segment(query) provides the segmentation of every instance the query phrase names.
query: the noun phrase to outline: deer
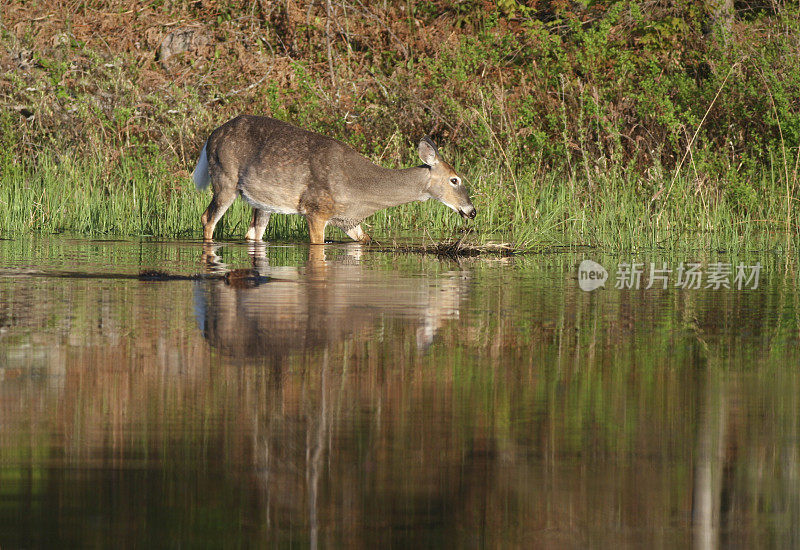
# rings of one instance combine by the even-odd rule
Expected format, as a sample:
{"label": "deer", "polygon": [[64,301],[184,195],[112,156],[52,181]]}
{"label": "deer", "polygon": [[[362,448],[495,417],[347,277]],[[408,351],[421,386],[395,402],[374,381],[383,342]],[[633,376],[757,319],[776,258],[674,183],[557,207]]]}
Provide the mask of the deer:
{"label": "deer", "polygon": [[475,219],[476,212],[462,179],[452,166],[441,158],[434,142],[425,135],[418,144],[418,153],[423,165],[401,169],[391,169],[377,165],[343,142],[270,117],[241,115],[223,124],[212,132],[202,148],[193,176],[197,189],[203,192],[211,183],[213,198],[201,218],[204,241],[211,243],[216,225],[239,195],[253,208],[252,220],[245,236],[245,240],[261,242],[272,213],[304,215],[307,220],[311,244],[324,244],[324,231],[328,224],[340,228],[353,240],[368,244],[370,238],[360,226],[363,220],[377,211],[415,201],[437,200],[467,219]]}

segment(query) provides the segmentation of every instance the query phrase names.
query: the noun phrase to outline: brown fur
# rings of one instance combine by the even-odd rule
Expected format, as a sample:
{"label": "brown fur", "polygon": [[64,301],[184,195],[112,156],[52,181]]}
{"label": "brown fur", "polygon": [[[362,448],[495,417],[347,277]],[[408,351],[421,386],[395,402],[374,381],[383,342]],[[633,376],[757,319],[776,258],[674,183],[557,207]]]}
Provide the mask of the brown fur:
{"label": "brown fur", "polygon": [[353,238],[365,241],[370,240],[360,227],[361,221],[378,210],[416,200],[438,199],[466,217],[474,217],[475,210],[458,176],[450,165],[441,160],[433,143],[427,138],[420,142],[420,155],[426,164],[414,168],[394,170],[377,166],[348,146],[338,141],[272,118],[242,115],[224,124],[212,132],[206,143],[205,149],[213,193],[212,201],[202,217],[205,241],[212,241],[215,225],[239,194],[252,205],[255,211],[246,237],[251,240],[261,240],[272,212],[301,214],[307,218],[312,244],[323,244],[325,226],[329,223],[341,228]]}

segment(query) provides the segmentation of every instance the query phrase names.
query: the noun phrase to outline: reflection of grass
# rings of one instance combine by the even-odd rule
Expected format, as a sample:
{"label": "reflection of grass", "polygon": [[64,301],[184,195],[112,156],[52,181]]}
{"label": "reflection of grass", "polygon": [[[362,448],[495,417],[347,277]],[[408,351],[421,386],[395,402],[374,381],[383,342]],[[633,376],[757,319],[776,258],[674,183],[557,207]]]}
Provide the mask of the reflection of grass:
{"label": "reflection of grass", "polygon": [[[328,532],[371,536],[373,526],[447,512],[435,527],[456,525],[470,536],[476,510],[496,518],[485,540],[504,542],[523,530],[539,530],[535,518],[544,517],[563,532],[578,516],[596,530],[642,525],[643,508],[649,525],[674,525],[677,514],[688,515],[696,439],[703,429],[697,420],[704,410],[723,411],[729,426],[724,466],[732,471],[726,486],[736,519],[774,521],[775,506],[798,506],[786,447],[797,440],[797,282],[795,265],[769,254],[759,258],[768,274],[763,292],[602,291],[587,295],[577,287],[573,270],[583,255],[555,254],[517,257],[509,269],[470,259],[463,275],[469,277],[458,317],[443,324],[430,347],[421,353],[416,346],[417,315],[376,317],[376,335],[367,341],[357,334],[320,349],[301,350],[274,366],[257,358],[241,364],[210,348],[196,324],[191,285],[179,282],[169,287],[122,280],[111,285],[62,280],[42,289],[3,279],[0,309],[16,303],[0,345],[8,349],[19,332],[43,335],[33,346],[68,350],[41,365],[45,373],[16,382],[6,373],[7,398],[0,433],[3,449],[0,491],[3,516],[65,519],[72,509],[96,520],[71,524],[76,537],[112,536],[148,545],[155,538],[217,544],[285,536],[301,542],[307,519],[309,484],[305,469],[315,441],[333,441],[321,455],[320,517],[347,519],[326,525]],[[62,239],[0,241],[3,263],[56,262],[75,256],[137,269],[163,263],[193,269],[201,248],[194,244],[65,243]],[[455,269],[455,264],[424,255],[369,254],[367,268],[417,277]],[[302,265],[309,247],[274,247],[264,249],[271,266]],[[249,246],[233,244],[219,250],[231,267],[250,266]],[[649,257],[597,256],[592,258],[610,269],[619,261],[681,261],[681,255]],[[577,501],[591,510],[611,510],[615,518],[574,509]],[[709,387],[725,401],[703,400]],[[344,254],[346,247],[327,247],[326,253]],[[708,387],[706,376],[723,378]],[[275,523],[266,534],[265,516]],[[330,432],[319,440],[320,425]]]}

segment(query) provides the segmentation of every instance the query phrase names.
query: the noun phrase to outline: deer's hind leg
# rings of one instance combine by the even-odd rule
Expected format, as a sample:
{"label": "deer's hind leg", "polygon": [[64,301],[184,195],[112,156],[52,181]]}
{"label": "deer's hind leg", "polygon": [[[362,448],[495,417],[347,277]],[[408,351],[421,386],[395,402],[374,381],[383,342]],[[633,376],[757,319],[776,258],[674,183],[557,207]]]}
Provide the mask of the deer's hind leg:
{"label": "deer's hind leg", "polygon": [[222,189],[214,192],[214,196],[200,219],[203,225],[203,241],[214,241],[214,229],[219,221],[236,198],[237,192],[235,187],[228,189]]}
{"label": "deer's hind leg", "polygon": [[271,215],[270,212],[256,208],[253,208],[253,214],[251,223],[246,235],[245,239],[249,241],[254,241],[259,242],[262,240]]}
{"label": "deer's hind leg", "polygon": [[231,177],[220,169],[214,170],[212,166],[211,173],[211,185],[214,195],[211,199],[211,203],[200,218],[203,225],[203,240],[208,242],[213,240],[214,236],[214,229],[219,221],[239,194],[239,190],[236,187],[236,178]]}

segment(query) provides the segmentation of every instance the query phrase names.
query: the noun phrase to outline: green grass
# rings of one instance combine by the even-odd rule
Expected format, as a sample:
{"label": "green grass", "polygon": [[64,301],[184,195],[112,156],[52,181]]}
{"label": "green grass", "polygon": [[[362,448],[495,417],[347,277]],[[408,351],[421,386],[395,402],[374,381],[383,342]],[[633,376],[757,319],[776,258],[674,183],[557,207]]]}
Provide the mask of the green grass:
{"label": "green grass", "polygon": [[[414,203],[381,211],[364,222],[372,237],[384,242],[401,236],[437,240],[459,237],[470,227],[465,239],[477,244],[498,240],[509,242],[521,250],[539,250],[554,247],[595,247],[615,251],[653,249],[773,250],[793,246],[795,227],[787,234],[786,184],[770,170],[758,184],[762,198],[745,210],[735,196],[704,190],[691,177],[661,178],[647,183],[638,178],[612,174],[595,176],[591,182],[554,173],[538,173],[528,167],[512,167],[516,176],[511,179],[509,170],[499,170],[487,160],[484,165],[455,164],[466,177],[479,215],[473,222],[463,222],[460,217],[439,202]],[[68,233],[85,235],[200,239],[200,216],[210,200],[210,192],[197,192],[190,178],[174,175],[158,153],[140,151],[137,155],[121,156],[113,163],[76,158],[41,155],[38,160],[6,164],[0,178],[0,233],[5,237],[37,233]],[[308,237],[303,217],[274,215],[264,238],[275,241],[305,241]],[[214,236],[219,240],[241,240],[249,224],[250,208],[238,200],[221,221]],[[347,237],[335,228],[329,228],[327,238],[347,241]]]}

